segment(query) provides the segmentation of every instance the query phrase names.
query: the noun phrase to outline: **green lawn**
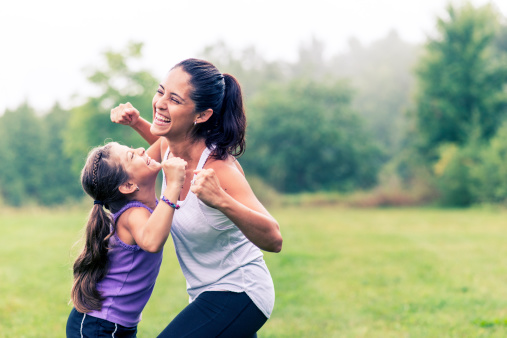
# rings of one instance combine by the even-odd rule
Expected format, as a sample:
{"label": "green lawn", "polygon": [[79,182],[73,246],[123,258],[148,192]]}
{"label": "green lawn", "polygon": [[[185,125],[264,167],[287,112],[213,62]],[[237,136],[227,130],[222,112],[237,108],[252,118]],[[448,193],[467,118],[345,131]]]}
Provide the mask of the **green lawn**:
{"label": "green lawn", "polygon": [[[280,254],[265,253],[265,258],[274,280],[276,291],[276,303],[272,317],[259,333],[259,337],[507,337],[507,211],[491,210],[382,209],[344,209],[324,207],[320,208],[289,208],[272,210],[282,229],[284,247]],[[80,238],[87,211],[32,210],[28,209],[0,211],[1,236],[0,241],[0,337],[64,337],[66,320],[71,307],[68,303],[71,283],[71,266],[80,246],[73,246]],[[171,242],[166,246],[163,267],[153,295],[144,312],[139,328],[139,337],[155,337],[187,303],[184,280],[178,266]]]}

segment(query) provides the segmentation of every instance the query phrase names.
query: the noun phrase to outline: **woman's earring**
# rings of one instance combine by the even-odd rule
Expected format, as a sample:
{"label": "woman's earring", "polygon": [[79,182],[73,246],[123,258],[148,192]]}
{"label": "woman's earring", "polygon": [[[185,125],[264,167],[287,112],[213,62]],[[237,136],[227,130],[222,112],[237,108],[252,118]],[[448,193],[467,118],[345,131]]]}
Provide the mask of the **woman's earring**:
{"label": "woman's earring", "polygon": [[138,186],[136,187],[136,191],[139,191],[140,190]]}
{"label": "woman's earring", "polygon": [[197,122],[195,121],[194,121],[194,125],[195,127]]}

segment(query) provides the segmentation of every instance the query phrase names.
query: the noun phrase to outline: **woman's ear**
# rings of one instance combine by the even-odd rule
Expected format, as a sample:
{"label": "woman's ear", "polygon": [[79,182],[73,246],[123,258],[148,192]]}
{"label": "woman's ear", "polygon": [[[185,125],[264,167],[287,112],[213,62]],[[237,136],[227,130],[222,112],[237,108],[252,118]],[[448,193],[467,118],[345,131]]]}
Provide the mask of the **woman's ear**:
{"label": "woman's ear", "polygon": [[128,181],[119,186],[118,188],[121,193],[125,195],[127,195],[135,192],[138,191],[138,187],[135,183]]}
{"label": "woman's ear", "polygon": [[199,113],[195,121],[197,122],[195,123],[203,123],[207,121],[213,114],[213,110],[210,108],[206,110]]}

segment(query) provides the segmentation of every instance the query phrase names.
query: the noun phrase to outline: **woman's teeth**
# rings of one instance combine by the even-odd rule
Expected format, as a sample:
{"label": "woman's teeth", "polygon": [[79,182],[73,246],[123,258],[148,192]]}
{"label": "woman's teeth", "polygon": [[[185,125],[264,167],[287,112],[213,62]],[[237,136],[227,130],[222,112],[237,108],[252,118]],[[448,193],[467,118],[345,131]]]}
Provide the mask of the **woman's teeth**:
{"label": "woman's teeth", "polygon": [[164,116],[159,114],[160,113],[156,113],[155,117],[157,120],[157,121],[165,123],[170,123],[171,121],[170,119]]}

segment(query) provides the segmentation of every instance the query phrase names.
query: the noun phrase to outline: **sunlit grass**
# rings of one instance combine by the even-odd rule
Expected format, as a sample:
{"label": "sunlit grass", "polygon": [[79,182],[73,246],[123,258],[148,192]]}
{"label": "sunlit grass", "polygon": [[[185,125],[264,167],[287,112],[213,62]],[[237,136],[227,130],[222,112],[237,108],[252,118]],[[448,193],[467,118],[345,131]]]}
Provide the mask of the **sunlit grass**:
{"label": "sunlit grass", "polygon": [[[507,337],[507,252],[506,211],[492,210],[379,209],[293,208],[271,210],[281,225],[284,241],[283,251],[278,254],[265,253],[265,257],[275,283],[276,303],[272,317],[259,333],[261,337]],[[77,209],[70,211],[26,210],[1,212],[2,235],[0,239],[0,337],[63,337],[70,306],[68,302],[71,283],[71,264],[79,248],[72,246],[80,237],[87,212]],[[171,242],[166,247],[162,270],[153,295],[144,312],[139,328],[139,337],[155,337],[188,302],[184,280],[179,269]]]}

